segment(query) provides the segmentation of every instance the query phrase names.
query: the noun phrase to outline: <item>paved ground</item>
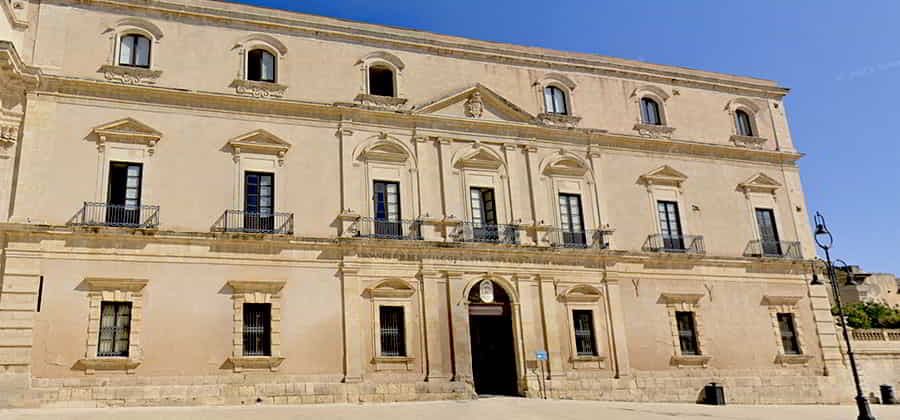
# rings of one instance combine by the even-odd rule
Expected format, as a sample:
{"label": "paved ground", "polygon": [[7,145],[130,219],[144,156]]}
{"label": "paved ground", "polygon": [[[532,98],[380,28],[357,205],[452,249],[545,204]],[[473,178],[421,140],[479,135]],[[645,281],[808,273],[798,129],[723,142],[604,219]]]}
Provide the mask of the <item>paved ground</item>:
{"label": "paved ground", "polygon": [[[828,420],[851,420],[856,418],[855,406],[737,406],[713,407],[687,404],[640,403],[543,400],[498,397],[459,402],[436,402],[354,405],[343,404],[308,406],[181,407],[177,408],[62,409],[16,410],[0,410],[0,419],[83,419],[114,418],[118,420],[141,419],[253,419],[263,420],[295,419],[438,420],[462,419],[467,420],[532,420],[543,419],[566,420],[670,420],[674,418],[688,420],[797,420],[801,419]],[[900,420],[900,406],[873,406],[874,413],[878,420]]]}

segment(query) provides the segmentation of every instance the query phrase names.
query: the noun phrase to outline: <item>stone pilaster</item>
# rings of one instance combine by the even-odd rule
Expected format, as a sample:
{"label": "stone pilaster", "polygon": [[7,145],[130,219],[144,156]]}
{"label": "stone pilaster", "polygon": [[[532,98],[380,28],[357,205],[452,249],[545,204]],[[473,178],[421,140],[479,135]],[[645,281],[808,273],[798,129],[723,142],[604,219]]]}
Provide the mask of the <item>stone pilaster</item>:
{"label": "stone pilaster", "polygon": [[364,349],[363,345],[364,341],[360,334],[363,330],[361,320],[361,313],[364,304],[360,296],[361,292],[361,287],[357,268],[342,266],[340,270],[341,277],[343,308],[344,361],[344,375],[343,382],[348,383],[356,383],[362,380]]}
{"label": "stone pilaster", "polygon": [[831,375],[836,371],[844,370],[843,357],[841,351],[839,333],[835,325],[835,319],[831,312],[831,303],[827,291],[826,286],[808,286],[811,308],[816,327],[816,331],[819,337],[824,365],[825,365],[825,375]]}
{"label": "stone pilaster", "polygon": [[425,339],[428,358],[428,368],[426,377],[428,381],[447,381],[451,379],[451,362],[449,348],[444,344],[450,342],[449,332],[447,328],[447,311],[442,309],[446,307],[447,301],[447,279],[440,272],[423,270],[422,277],[424,308]]}
{"label": "stone pilaster", "polygon": [[605,283],[607,300],[609,325],[610,331],[609,330],[611,344],[610,355],[613,359],[617,377],[622,377],[630,375],[630,364],[625,331],[625,324],[621,299],[621,289],[618,279],[613,279],[607,278]]}
{"label": "stone pilaster", "polygon": [[469,322],[469,306],[464,292],[466,285],[461,273],[446,272],[446,276],[448,284],[451,322],[451,336],[454,371],[453,381],[474,384],[473,379]]}
{"label": "stone pilaster", "polygon": [[26,393],[29,389],[34,320],[41,280],[39,260],[30,258],[8,249],[0,292],[0,407],[31,405],[26,399]]}
{"label": "stone pilaster", "polygon": [[562,347],[559,336],[559,332],[561,328],[565,328],[564,325],[559,323],[559,304],[556,298],[556,291],[553,277],[540,275],[538,279],[540,288],[543,324],[542,329],[544,337],[544,342],[549,359],[549,370],[548,374],[551,379],[564,377],[563,362],[566,355],[563,354]]}

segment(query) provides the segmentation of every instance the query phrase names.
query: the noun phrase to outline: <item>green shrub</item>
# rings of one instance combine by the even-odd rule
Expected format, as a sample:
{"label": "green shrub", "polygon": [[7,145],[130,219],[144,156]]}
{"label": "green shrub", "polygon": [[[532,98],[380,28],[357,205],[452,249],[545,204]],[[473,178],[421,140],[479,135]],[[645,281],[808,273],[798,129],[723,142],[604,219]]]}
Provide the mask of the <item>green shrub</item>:
{"label": "green shrub", "polygon": [[[858,302],[844,306],[844,312],[847,318],[847,324],[852,328],[900,328],[900,310],[892,308],[884,304],[877,302]],[[837,310],[833,307],[832,313],[837,316]]]}

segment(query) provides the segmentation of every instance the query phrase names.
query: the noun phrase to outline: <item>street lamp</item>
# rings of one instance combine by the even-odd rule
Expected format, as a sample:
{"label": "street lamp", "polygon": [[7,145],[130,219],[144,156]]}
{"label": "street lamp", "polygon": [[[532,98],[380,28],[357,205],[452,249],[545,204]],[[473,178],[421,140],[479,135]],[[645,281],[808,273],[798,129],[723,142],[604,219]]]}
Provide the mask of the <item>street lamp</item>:
{"label": "street lamp", "polygon": [[[825,252],[827,267],[827,272],[831,285],[838,312],[839,319],[847,349],[847,353],[850,363],[853,377],[856,389],[856,396],[855,398],[858,410],[858,415],[857,420],[876,420],[872,414],[867,400],[863,394],[860,383],[858,371],[846,323],[836,278],[835,268],[832,263],[830,256],[830,249],[833,244],[833,238],[825,223],[824,217],[817,211],[815,218],[815,230],[814,235],[817,245]],[[848,266],[842,260],[838,260],[841,264],[843,269],[847,270],[848,276],[848,281],[853,279]],[[814,277],[811,285],[822,284],[817,278],[814,272]]]}

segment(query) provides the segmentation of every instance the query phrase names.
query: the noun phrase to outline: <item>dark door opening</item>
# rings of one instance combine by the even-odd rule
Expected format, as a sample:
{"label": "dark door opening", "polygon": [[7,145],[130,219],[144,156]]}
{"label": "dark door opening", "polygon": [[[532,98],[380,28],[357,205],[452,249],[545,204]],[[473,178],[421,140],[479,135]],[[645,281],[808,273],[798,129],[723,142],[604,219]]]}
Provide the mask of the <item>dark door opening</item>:
{"label": "dark door opening", "polygon": [[508,297],[501,287],[493,285],[493,302],[487,303],[482,300],[480,286],[476,285],[469,294],[469,318],[473,375],[476,393],[480,395],[501,395],[518,396],[516,364],[511,307]]}

